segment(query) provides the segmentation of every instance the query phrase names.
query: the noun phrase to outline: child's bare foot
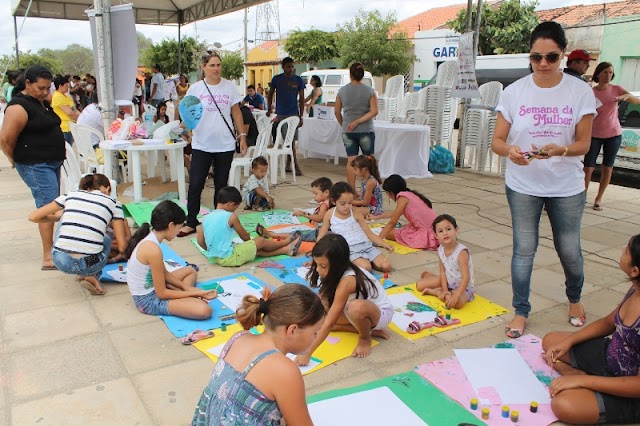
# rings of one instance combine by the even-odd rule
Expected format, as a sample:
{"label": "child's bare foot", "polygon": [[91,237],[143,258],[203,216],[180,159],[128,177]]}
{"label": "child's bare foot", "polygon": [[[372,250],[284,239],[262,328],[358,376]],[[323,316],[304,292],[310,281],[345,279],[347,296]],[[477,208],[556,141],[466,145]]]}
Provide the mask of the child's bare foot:
{"label": "child's bare foot", "polygon": [[371,332],[371,336],[381,338],[385,340],[389,339],[390,336],[389,335],[386,331],[382,330],[372,330]]}
{"label": "child's bare foot", "polygon": [[363,358],[369,356],[371,348],[372,341],[371,337],[367,338],[360,337],[357,345],[352,354],[352,358],[353,357]]}
{"label": "child's bare foot", "polygon": [[440,294],[442,290],[439,288],[434,288],[436,289],[430,288],[425,288],[422,292],[423,295],[430,295],[434,296],[439,297]]}

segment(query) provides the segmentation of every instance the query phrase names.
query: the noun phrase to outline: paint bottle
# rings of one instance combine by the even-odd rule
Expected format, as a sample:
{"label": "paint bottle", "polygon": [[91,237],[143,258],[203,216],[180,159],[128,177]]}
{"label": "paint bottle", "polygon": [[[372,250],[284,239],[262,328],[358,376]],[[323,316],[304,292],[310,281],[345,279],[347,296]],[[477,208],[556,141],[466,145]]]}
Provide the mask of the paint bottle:
{"label": "paint bottle", "polygon": [[118,268],[120,272],[123,272],[124,270],[124,265],[119,265]]}
{"label": "paint bottle", "polygon": [[486,407],[482,409],[482,419],[486,420],[489,419],[490,413],[490,409],[487,407]]}
{"label": "paint bottle", "polygon": [[384,286],[385,282],[385,278],[380,278],[380,280],[379,280],[381,285]]}
{"label": "paint bottle", "polygon": [[474,398],[473,397],[470,401],[470,406],[471,410],[477,410],[478,406],[478,399]]}
{"label": "paint bottle", "polygon": [[386,280],[389,276],[389,274],[385,272],[383,275],[383,276]]}
{"label": "paint bottle", "polygon": [[445,317],[447,321],[451,320],[451,314],[447,313]]}
{"label": "paint bottle", "polygon": [[538,409],[538,402],[534,401],[533,400],[530,404],[530,412],[535,413],[537,413]]}
{"label": "paint bottle", "polygon": [[515,423],[516,422],[518,422],[519,412],[516,410],[515,410],[511,412],[511,421]]}
{"label": "paint bottle", "polygon": [[510,408],[506,405],[502,407],[502,417],[507,418],[509,418]]}
{"label": "paint bottle", "polygon": [[222,332],[226,332],[227,328],[225,323],[222,323],[221,326],[221,328],[220,326]]}

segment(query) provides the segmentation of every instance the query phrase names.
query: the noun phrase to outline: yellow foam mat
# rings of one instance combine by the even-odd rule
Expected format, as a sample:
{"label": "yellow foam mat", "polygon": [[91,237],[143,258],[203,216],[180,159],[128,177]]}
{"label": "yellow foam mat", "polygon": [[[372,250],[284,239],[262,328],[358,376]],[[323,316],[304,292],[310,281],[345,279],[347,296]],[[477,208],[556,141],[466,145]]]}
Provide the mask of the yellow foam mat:
{"label": "yellow foam mat", "polygon": [[[322,361],[319,365],[303,373],[305,375],[316,371],[343,359],[350,357],[358,342],[358,334],[347,332],[331,332],[328,337],[318,348],[313,354],[313,358]],[[214,330],[215,336],[211,338],[202,340],[193,344],[196,348],[202,352],[213,361],[217,363],[218,358],[208,350],[224,344],[237,332],[242,330],[241,325],[237,323],[227,327],[224,332],[219,329]],[[263,332],[263,325],[255,328],[259,332]],[[371,346],[376,346],[379,342],[374,339]]]}
{"label": "yellow foam mat", "polygon": [[[402,255],[418,252],[423,250],[409,247],[392,240],[386,239],[384,241],[390,244],[394,249],[394,253]],[[377,223],[373,224],[370,224],[370,228],[380,228],[384,227],[387,223]]]}
{"label": "yellow foam mat", "polygon": [[437,296],[423,295],[418,291],[417,292],[415,283],[410,285],[398,287],[393,287],[386,290],[387,294],[391,295],[403,293],[410,293],[431,307],[436,311],[444,314],[449,313],[451,317],[459,319],[461,323],[447,327],[433,327],[423,330],[416,334],[411,334],[401,329],[391,322],[389,326],[395,332],[410,340],[416,340],[428,336],[482,321],[487,319],[508,313],[507,309],[481,296],[476,293],[473,301],[467,303],[460,309],[446,309],[444,302],[440,301]]}

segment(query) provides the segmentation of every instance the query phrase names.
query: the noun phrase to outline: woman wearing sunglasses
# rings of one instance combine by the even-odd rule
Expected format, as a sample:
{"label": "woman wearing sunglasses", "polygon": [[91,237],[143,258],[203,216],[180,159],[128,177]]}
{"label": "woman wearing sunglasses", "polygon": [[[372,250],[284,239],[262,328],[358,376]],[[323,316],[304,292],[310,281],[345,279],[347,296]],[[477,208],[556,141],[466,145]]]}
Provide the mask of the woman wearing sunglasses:
{"label": "woman wearing sunglasses", "polygon": [[539,225],[542,209],[546,207],[553,234],[554,244],[565,273],[566,294],[569,302],[568,319],[572,326],[581,327],[586,321],[585,308],[580,302],[584,276],[583,259],[580,242],[580,230],[585,201],[584,174],[580,157],[588,151],[591,143],[591,128],[595,110],[595,98],[589,85],[562,72],[560,66],[568,42],[561,26],[554,22],[543,22],[534,29],[530,38],[530,61],[533,73],[517,81],[505,89],[497,106],[498,116],[492,147],[494,153],[508,158],[506,174],[506,194],[512,217],[513,239],[513,251],[511,265],[514,317],[506,327],[505,334],[511,338],[521,337],[531,308],[529,297],[534,258],[539,241]]}

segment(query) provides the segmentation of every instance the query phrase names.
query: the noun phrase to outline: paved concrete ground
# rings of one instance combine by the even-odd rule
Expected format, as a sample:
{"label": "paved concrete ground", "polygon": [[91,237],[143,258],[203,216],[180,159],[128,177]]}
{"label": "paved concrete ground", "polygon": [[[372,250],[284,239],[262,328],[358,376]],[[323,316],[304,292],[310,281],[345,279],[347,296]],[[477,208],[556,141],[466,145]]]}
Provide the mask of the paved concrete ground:
{"label": "paved concrete ground", "polygon": [[[116,425],[180,425],[189,423],[195,405],[213,369],[213,363],[194,348],[182,346],[158,318],[142,315],[134,307],[125,284],[106,284],[108,294],[103,297],[91,296],[70,277],[61,272],[40,272],[41,248],[36,226],[25,219],[34,202],[27,188],[2,156],[0,163],[0,413],[0,424],[27,425],[109,424]],[[410,180],[410,187],[420,191],[432,200],[437,212],[454,214],[461,228],[460,238],[470,249],[474,259],[477,293],[510,309],[510,285],[511,225],[502,179],[457,170],[454,175],[437,175],[432,179]],[[595,212],[588,205],[584,215],[582,234],[586,274],[584,300],[590,321],[605,315],[620,301],[629,284],[617,264],[623,246],[640,228],[640,190],[611,186],[608,191],[601,212]],[[413,369],[417,365],[452,355],[454,348],[484,347],[505,340],[503,329],[511,315],[496,318],[412,342],[392,333],[391,339],[374,348],[369,358],[345,360],[305,377],[308,394],[355,385]],[[562,270],[553,246],[548,219],[542,218],[540,247],[535,262],[531,300],[533,308],[527,331],[541,336],[552,330],[573,330],[568,324]],[[320,160],[302,160],[305,175],[295,183],[282,183],[273,189],[279,208],[309,207],[309,184],[314,177],[327,176],[336,182],[344,177],[344,162],[338,167]],[[430,251],[411,255],[390,255],[394,270],[390,277],[400,285],[414,282],[425,267],[437,272],[437,256]],[[171,247],[189,261],[200,265],[202,280],[230,274],[250,267],[224,269],[206,264],[187,239],[170,242]],[[275,285],[279,282],[270,275],[258,269],[258,277]],[[212,189],[206,188],[203,198],[205,204],[212,199]],[[595,185],[590,191],[589,200],[594,198]],[[392,210],[390,201],[385,207]]]}

